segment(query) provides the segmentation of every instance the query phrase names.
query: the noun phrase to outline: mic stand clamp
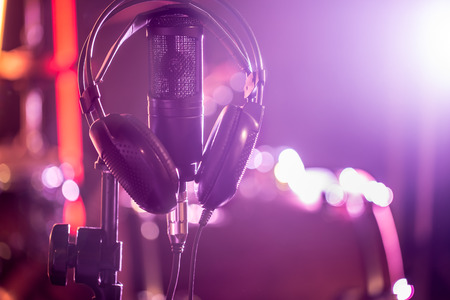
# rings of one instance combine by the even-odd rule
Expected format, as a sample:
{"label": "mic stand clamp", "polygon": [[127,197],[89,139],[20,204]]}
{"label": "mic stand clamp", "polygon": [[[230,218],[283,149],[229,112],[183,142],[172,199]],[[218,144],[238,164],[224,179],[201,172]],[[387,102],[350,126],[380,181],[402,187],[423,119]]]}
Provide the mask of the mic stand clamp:
{"label": "mic stand clamp", "polygon": [[94,292],[96,300],[121,300],[122,290],[122,285],[117,279],[117,272],[121,270],[122,252],[122,242],[117,242],[118,234],[118,183],[101,159],[99,158],[95,164],[95,168],[102,171],[102,184],[101,188],[102,208],[101,228],[95,227],[80,227],[77,232],[76,243],[69,243],[70,224],[55,224],[52,230],[50,237],[48,268],[48,274],[52,284],[57,285],[65,286],[67,282],[67,268],[75,268],[74,278],[76,283],[83,283],[90,287]]}

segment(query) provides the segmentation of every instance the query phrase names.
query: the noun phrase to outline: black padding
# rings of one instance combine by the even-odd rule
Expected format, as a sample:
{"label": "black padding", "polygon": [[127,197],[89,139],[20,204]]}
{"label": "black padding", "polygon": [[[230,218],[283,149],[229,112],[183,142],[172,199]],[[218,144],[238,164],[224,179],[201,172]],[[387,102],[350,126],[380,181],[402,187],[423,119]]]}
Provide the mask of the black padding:
{"label": "black padding", "polygon": [[172,210],[176,204],[176,194],[178,190],[178,174],[175,166],[164,147],[150,129],[134,117],[130,115],[111,114],[94,122],[90,129],[90,137],[98,153],[117,180],[139,206],[150,213],[166,213]]}
{"label": "black padding", "polygon": [[203,207],[209,209],[214,209],[225,203],[232,198],[236,191],[245,169],[249,157],[253,149],[257,139],[260,127],[260,122],[263,112],[263,107],[254,103],[247,103],[244,107],[228,106],[223,109],[215,124],[206,144],[204,154],[196,176],[196,181],[198,184],[198,198]]}

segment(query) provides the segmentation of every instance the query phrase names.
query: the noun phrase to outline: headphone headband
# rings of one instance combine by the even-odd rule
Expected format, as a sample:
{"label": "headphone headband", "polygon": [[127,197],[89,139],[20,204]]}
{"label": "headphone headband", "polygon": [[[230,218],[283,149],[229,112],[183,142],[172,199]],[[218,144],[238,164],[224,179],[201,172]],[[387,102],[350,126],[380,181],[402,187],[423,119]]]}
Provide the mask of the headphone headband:
{"label": "headphone headband", "polygon": [[161,2],[154,0],[116,0],[106,8],[97,20],[82,49],[79,61],[78,72],[79,91],[81,96],[80,101],[83,112],[86,116],[89,124],[105,114],[100,102],[100,93],[97,85],[103,78],[110,64],[121,45],[136,32],[148,25],[152,18],[169,13],[178,13],[192,16],[198,18],[203,25],[212,27],[210,29],[236,59],[237,63],[247,75],[244,91],[245,98],[262,105],[262,92],[265,79],[259,47],[251,29],[239,13],[234,8],[219,0],[215,0],[232,13],[245,30],[253,52],[255,71],[253,71],[251,61],[241,40],[235,32],[223,21],[192,2],[180,1],[174,1],[178,4],[170,4],[138,14],[128,25],[112,46],[95,78],[92,74],[91,60],[97,35],[105,22],[121,11],[131,6],[145,2]]}

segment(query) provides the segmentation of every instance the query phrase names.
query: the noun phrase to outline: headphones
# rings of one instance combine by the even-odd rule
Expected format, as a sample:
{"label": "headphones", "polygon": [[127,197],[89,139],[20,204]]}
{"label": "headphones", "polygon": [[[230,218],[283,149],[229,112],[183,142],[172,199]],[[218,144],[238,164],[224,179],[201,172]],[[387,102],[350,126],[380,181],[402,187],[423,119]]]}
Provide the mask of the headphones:
{"label": "headphones", "polygon": [[[252,59],[248,53],[243,42],[233,29],[226,22],[200,6],[189,1],[177,0],[168,5],[166,1],[142,0],[116,0],[111,3],[99,17],[84,44],[80,56],[78,67],[78,80],[81,109],[90,127],[89,134],[92,142],[100,157],[114,176],[135,202],[142,208],[151,213],[167,213],[176,207],[176,197],[180,182],[177,167],[166,148],[151,129],[130,114],[105,114],[102,106],[99,85],[119,48],[127,39],[142,28],[147,27],[152,19],[163,16],[176,14],[195,18],[218,38],[222,44],[230,53],[247,76],[244,90],[245,104],[241,106],[229,105],[224,108],[217,119],[204,148],[194,180],[198,185],[198,199],[205,209],[213,210],[231,199],[235,193],[244,172],[249,157],[255,145],[260,129],[264,108],[262,104],[263,90],[265,79],[261,55],[258,44],[252,31],[239,12],[221,0],[215,0],[236,19],[246,34],[247,43],[251,45]],[[92,73],[91,61],[97,36],[106,21],[116,14],[129,7],[144,2],[162,2],[162,6],[142,13],[135,17],[113,44],[95,78]]]}

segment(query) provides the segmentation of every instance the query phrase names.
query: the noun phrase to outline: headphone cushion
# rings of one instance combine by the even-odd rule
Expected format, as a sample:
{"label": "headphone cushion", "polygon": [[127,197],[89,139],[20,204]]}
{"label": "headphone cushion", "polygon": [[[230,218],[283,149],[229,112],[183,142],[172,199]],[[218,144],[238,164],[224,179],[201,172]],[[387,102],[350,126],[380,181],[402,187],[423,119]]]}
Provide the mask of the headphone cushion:
{"label": "headphone cushion", "polygon": [[90,129],[90,137],[99,155],[114,176],[138,205],[145,210],[152,213],[167,213],[176,206],[176,194],[178,190],[178,174],[173,162],[162,144],[150,129],[132,115],[111,114],[94,122]]}
{"label": "headphone cushion", "polygon": [[196,181],[198,184],[198,198],[203,207],[212,210],[216,208],[230,200],[236,192],[246,166],[247,162],[256,142],[259,132],[260,122],[262,115],[262,106],[252,103],[248,103],[243,107],[229,105],[223,109],[216,122],[206,144],[204,153],[196,177]]}

